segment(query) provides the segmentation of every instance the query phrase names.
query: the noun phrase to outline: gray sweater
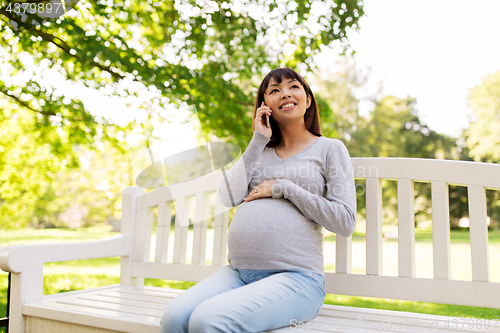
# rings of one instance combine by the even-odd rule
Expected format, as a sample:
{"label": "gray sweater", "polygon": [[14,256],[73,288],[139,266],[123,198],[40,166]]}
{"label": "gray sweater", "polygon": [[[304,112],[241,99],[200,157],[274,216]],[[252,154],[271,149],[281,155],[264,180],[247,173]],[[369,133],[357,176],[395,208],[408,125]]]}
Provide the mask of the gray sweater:
{"label": "gray sweater", "polygon": [[[234,207],[240,204],[231,222],[228,232],[228,263],[238,269],[306,269],[324,276],[323,249],[323,228],[346,237],[354,232],[356,216],[356,195],[351,160],[345,145],[341,141],[321,136],[303,151],[283,160],[276,155],[275,148],[265,148],[270,139],[259,131],[254,131],[252,140],[241,157],[228,172],[218,191],[222,204],[227,207]],[[242,201],[252,189],[264,181],[276,179],[272,189],[272,197],[260,198],[247,202]]]}

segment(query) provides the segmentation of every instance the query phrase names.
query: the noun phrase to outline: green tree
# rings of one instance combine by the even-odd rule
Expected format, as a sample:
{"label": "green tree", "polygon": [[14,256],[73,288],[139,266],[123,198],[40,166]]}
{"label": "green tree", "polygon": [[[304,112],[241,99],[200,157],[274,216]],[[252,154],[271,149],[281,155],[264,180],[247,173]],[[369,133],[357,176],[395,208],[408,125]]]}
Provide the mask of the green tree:
{"label": "green tree", "polygon": [[[108,141],[98,142],[99,149],[92,149],[82,144],[69,149],[67,133],[60,131],[55,126],[51,132],[48,126],[44,132],[37,132],[34,128],[36,113],[23,109],[16,111],[11,109],[12,105],[4,104],[0,120],[0,142],[9,143],[0,145],[0,188],[1,198],[0,205],[1,227],[6,228],[21,227],[27,225],[52,227],[67,226],[59,214],[72,207],[85,206],[87,215],[81,222],[90,225],[109,219],[113,216],[113,208],[119,208],[119,201],[121,192],[125,186],[131,185],[131,175],[128,155],[118,149]],[[44,139],[39,139],[41,134],[45,135]]]}
{"label": "green tree", "polygon": [[[360,99],[355,96],[355,91],[364,89],[368,79],[368,75],[359,70],[353,58],[346,56],[339,59],[333,68],[322,68],[312,80],[317,86],[317,93],[324,98],[332,113],[331,122],[327,124],[331,132],[329,137],[341,139],[345,142],[350,138],[352,133],[356,131],[358,122],[360,121],[359,110],[359,105]],[[338,67],[338,70],[333,69]]]}
{"label": "green tree", "polygon": [[[243,8],[225,1],[135,1],[92,2],[80,0],[74,10],[53,20],[43,21],[38,14],[13,10],[12,1],[0,0],[0,93],[6,102],[0,112],[2,140],[0,144],[0,219],[2,227],[22,226],[35,215],[49,225],[55,225],[54,213],[68,208],[55,186],[65,170],[80,170],[80,154],[87,149],[98,151],[102,145],[109,146],[118,161],[118,154],[125,154],[128,146],[114,136],[118,133],[141,133],[150,143],[152,119],[159,117],[163,122],[161,108],[170,103],[185,103],[196,106],[206,136],[209,140],[215,135],[245,147],[251,137],[251,113],[256,86],[265,72],[276,66],[312,66],[311,58],[321,47],[335,41],[341,41],[340,53],[351,50],[345,33],[350,29],[358,29],[358,22],[363,13],[362,2],[357,0],[315,2],[305,1],[243,1]],[[50,83],[42,79],[50,69],[62,74],[68,85],[81,85],[110,95],[133,98],[141,101],[140,107],[148,116],[147,120],[132,122],[122,128],[110,120],[93,116],[78,97],[64,96]],[[284,56],[284,45],[294,48],[293,54]],[[143,91],[156,94],[154,98],[142,98]],[[42,0],[39,5],[49,3]]]}
{"label": "green tree", "polygon": [[474,160],[479,161],[498,163],[500,162],[500,71],[484,77],[482,83],[470,89],[468,100],[468,106],[471,111],[469,128],[465,131],[466,143]]}
{"label": "green tree", "polygon": [[[390,96],[386,96],[375,102],[375,107],[368,117],[360,117],[350,140],[344,140],[350,152],[352,157],[401,157],[447,159],[460,159],[460,149],[457,149],[457,140],[429,129],[420,119],[416,107],[416,99],[409,97],[405,99]],[[430,219],[431,212],[430,197],[430,184],[415,182],[416,223]],[[397,223],[397,183],[393,181],[383,181],[384,220],[393,223]],[[464,206],[460,205],[461,210],[452,210],[452,222],[458,222],[456,215],[460,218],[464,215]],[[365,204],[364,197],[358,195],[358,203],[362,208]],[[461,200],[461,196],[455,200]]]}
{"label": "green tree", "polygon": [[351,135],[352,139],[348,143],[354,156],[361,157],[404,157],[450,159],[459,159],[459,153],[456,148],[456,140],[429,129],[427,125],[423,124],[419,117],[415,99],[410,97],[403,99],[392,96],[387,96],[375,102],[375,107],[368,117],[360,120],[356,127],[356,131]]}
{"label": "green tree", "polygon": [[[233,137],[243,146],[251,138],[251,132],[244,136],[252,122],[246,116],[252,105],[251,91],[243,91],[239,84],[262,76],[262,72],[273,67],[302,63],[309,67],[311,55],[318,52],[321,45],[328,45],[335,40],[341,41],[343,53],[350,48],[346,35],[347,29],[358,29],[358,22],[363,13],[361,1],[353,0],[316,2],[304,1],[243,1],[243,8],[225,1],[184,1],[176,5],[172,1],[140,2],[115,1],[111,3],[82,1],[68,14],[38,26],[26,22],[41,20],[36,14],[29,14],[25,22],[7,6],[10,2],[3,0],[0,4],[0,20],[1,38],[0,43],[8,54],[3,61],[11,65],[11,76],[23,71],[24,65],[18,56],[24,52],[31,55],[36,65],[46,64],[63,72],[67,80],[82,83],[94,89],[110,88],[119,81],[135,81],[162,94],[154,101],[162,106],[169,103],[183,101],[198,108],[200,119],[208,136]],[[2,84],[0,91],[20,105],[45,115],[58,115],[71,122],[79,120],[68,110],[73,110],[76,101],[67,101],[43,89],[35,80],[16,85]],[[282,53],[285,43],[295,47],[293,55],[286,58]],[[126,96],[135,94],[131,87],[123,87],[121,93]],[[81,117],[85,115],[85,108],[79,107]],[[83,121],[92,122],[92,119],[79,119]],[[46,104],[39,106],[41,99]]]}

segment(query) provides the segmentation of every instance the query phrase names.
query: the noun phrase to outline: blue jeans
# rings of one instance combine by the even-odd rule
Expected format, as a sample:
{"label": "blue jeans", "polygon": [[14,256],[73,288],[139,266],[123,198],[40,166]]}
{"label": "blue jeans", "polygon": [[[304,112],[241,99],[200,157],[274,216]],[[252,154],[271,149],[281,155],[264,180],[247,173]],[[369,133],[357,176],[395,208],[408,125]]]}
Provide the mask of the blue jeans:
{"label": "blue jeans", "polygon": [[306,270],[263,270],[235,269],[231,265],[227,265],[182,293],[169,304],[161,321],[161,333],[179,333],[183,332],[200,333],[223,332],[227,333],[242,332],[259,332],[289,326],[293,323],[308,321],[316,317],[320,310],[326,296],[323,276]]}

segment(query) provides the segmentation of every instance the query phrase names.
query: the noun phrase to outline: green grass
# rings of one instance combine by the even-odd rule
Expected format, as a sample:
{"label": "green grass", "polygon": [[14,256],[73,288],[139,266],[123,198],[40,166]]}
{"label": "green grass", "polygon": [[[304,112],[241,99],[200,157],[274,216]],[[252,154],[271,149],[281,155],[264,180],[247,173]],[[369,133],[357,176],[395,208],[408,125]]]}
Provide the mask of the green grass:
{"label": "green grass", "polygon": [[[49,263],[44,266],[44,295],[103,286],[119,283],[119,257],[74,261],[59,263]],[[500,309],[494,309],[419,302],[328,294],[325,300],[326,304],[361,307],[434,314],[470,318],[478,318],[491,319],[500,318]],[[23,230],[7,231],[0,232],[1,246],[87,241],[114,236],[110,226],[103,226],[76,230],[65,229]],[[422,271],[426,274],[432,274],[432,262],[429,266],[427,257],[432,248],[432,231],[416,229],[417,272]],[[469,231],[451,231],[451,251],[453,268],[463,269],[461,262],[464,252],[470,251],[469,240]],[[365,239],[365,233],[357,230],[353,236],[353,273],[363,273],[363,267],[357,267],[356,262],[362,263],[364,259],[363,246]],[[385,257],[398,247],[396,241],[389,240],[384,242],[384,275],[397,275],[397,262]],[[500,231],[489,231],[490,257],[491,262],[500,262]],[[145,285],[183,289],[187,289],[196,283],[164,280],[146,279]],[[7,273],[0,271],[0,318],[6,315]],[[335,241],[335,234],[325,236],[325,252],[333,245],[331,242]],[[461,278],[467,280],[469,272],[452,271],[452,278]],[[500,273],[492,270],[493,282],[497,277],[500,282]],[[324,268],[328,271],[334,270],[334,264],[326,264]]]}

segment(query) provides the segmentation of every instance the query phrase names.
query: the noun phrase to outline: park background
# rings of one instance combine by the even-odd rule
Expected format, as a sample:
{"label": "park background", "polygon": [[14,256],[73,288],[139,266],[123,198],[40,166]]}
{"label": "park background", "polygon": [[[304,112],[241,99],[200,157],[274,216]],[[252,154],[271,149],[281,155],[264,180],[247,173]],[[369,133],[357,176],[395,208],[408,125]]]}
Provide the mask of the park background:
{"label": "park background", "polygon": [[[154,161],[213,140],[237,143],[243,152],[250,139],[255,92],[264,75],[272,68],[283,66],[295,68],[308,80],[319,103],[323,136],[343,140],[352,157],[407,157],[448,159],[496,163],[500,162],[500,48],[494,41],[500,26],[494,16],[500,8],[495,1],[410,1],[231,1],[113,1],[79,1],[73,10],[40,26],[29,24],[5,10],[9,2],[1,0],[0,25],[0,246],[95,240],[116,234],[121,216],[121,193],[126,186],[134,185],[137,174]],[[44,265],[44,294],[49,294],[118,283],[119,257]],[[471,280],[467,192],[462,186],[450,186],[452,279]],[[328,295],[326,303],[493,319],[500,317],[500,310],[334,295]],[[416,277],[432,277],[432,234],[430,184],[415,183]],[[397,227],[396,184],[387,180],[383,185],[384,209],[383,275],[397,275]],[[500,268],[492,263],[500,262],[500,192],[487,190],[491,281],[500,282]],[[365,273],[365,222],[364,197],[360,192],[357,228],[353,236],[353,273]],[[325,270],[334,270],[335,234],[325,233]],[[0,318],[6,313],[7,274],[0,271]],[[188,288],[192,282],[146,280],[146,284]],[[236,210],[230,209],[230,220]]]}

